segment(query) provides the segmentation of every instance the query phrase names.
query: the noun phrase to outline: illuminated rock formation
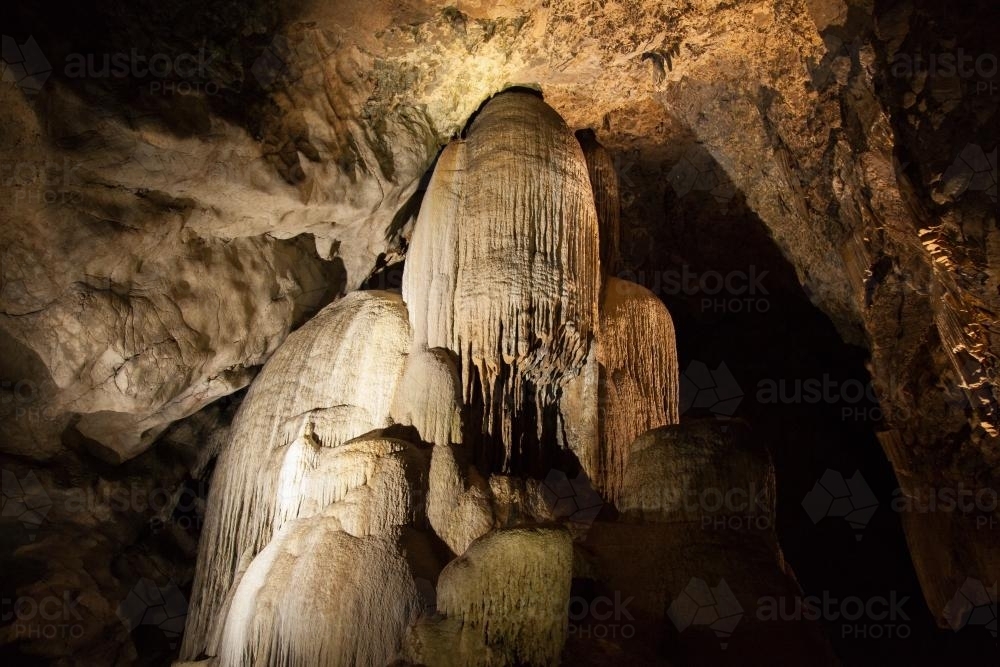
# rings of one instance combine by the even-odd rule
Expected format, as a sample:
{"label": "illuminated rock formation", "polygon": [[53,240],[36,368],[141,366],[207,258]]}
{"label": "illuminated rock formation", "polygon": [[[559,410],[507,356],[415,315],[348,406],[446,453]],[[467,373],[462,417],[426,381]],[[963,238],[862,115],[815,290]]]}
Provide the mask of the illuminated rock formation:
{"label": "illuminated rock formation", "polygon": [[[184,655],[196,656],[205,648],[212,624],[219,618],[220,605],[229,591],[239,562],[258,553],[271,539],[280,523],[322,508],[323,503],[336,500],[351,487],[350,477],[328,476],[344,458],[326,451],[374,429],[390,426],[390,409],[410,344],[409,327],[401,297],[386,293],[358,292],[334,303],[289,337],[260,372],[236,418],[230,439],[218,462],[210,496],[184,645]],[[370,469],[363,456],[353,476],[356,484],[363,484]]]}
{"label": "illuminated rock formation", "polygon": [[434,530],[456,555],[463,553],[471,542],[493,528],[494,518],[489,485],[472,466],[460,465],[456,460],[456,449],[448,445],[436,445],[432,453],[427,508],[427,516]]}
{"label": "illuminated rock formation", "polygon": [[399,385],[396,391],[390,413],[394,423],[414,426],[424,441],[443,445],[460,442],[462,438],[461,403],[460,385],[454,358],[448,350],[438,348],[431,350],[413,350],[407,357]]}
{"label": "illuminated rock formation", "polygon": [[[541,480],[529,476],[530,465],[561,448],[571,448],[612,499],[620,493],[630,440],[647,429],[677,421],[677,372],[672,323],[663,305],[642,288],[608,276],[601,288],[597,210],[592,188],[597,188],[609,262],[617,256],[617,188],[607,152],[592,140],[585,154],[561,118],[535,94],[508,91],[484,105],[464,141],[454,140],[441,154],[416,218],[400,295],[377,291],[349,293],[290,336],[264,367],[239,411],[213,481],[184,646],[184,657],[217,656],[221,664],[375,665],[404,654],[425,664],[556,665],[566,639],[566,614],[573,563],[570,531],[557,526]],[[436,611],[422,614],[430,601],[417,594],[418,569],[427,583],[437,580]],[[456,558],[441,571],[428,546],[439,538]]]}
{"label": "illuminated rock formation", "polygon": [[282,529],[241,575],[229,604],[217,649],[220,666],[267,665],[308,666],[321,665],[362,665],[375,667],[387,664],[396,654],[406,629],[422,607],[411,566],[394,539],[383,537],[356,537],[341,529],[336,519],[318,516],[291,522]]}
{"label": "illuminated rock formation", "polygon": [[445,617],[416,625],[407,642],[406,655],[413,662],[430,665],[512,665],[516,664],[557,665],[566,636],[573,554],[570,535],[562,529],[530,528],[497,531],[473,543],[463,556],[451,562],[441,573],[437,590],[437,609]]}
{"label": "illuminated rock formation", "polygon": [[454,328],[454,310],[455,288],[458,270],[458,243],[466,178],[466,145],[464,141],[456,140],[445,146],[438,159],[422,203],[412,236],[403,278],[402,294],[408,308],[413,334],[414,344],[419,347],[439,347],[455,349]]}
{"label": "illuminated rock formation", "polygon": [[476,118],[464,143],[454,142],[443,153],[430,184],[416,227],[404,282],[404,292],[417,340],[449,347],[460,356],[464,401],[468,404],[480,397],[483,405],[483,432],[502,439],[505,452],[500,467],[509,469],[526,436],[543,440],[542,412],[556,404],[563,376],[577,371],[586,357],[589,339],[596,327],[599,280],[598,222],[586,164],[580,147],[562,119],[536,95],[510,91],[491,100]]}

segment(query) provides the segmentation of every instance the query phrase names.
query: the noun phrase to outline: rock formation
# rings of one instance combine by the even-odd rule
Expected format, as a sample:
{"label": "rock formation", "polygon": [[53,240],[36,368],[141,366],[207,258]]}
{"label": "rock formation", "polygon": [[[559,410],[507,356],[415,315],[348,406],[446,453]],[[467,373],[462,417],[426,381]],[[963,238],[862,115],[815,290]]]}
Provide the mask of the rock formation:
{"label": "rock formation", "polygon": [[[676,422],[678,380],[672,323],[662,304],[640,287],[609,277],[599,304],[598,220],[583,152],[558,115],[535,94],[511,91],[484,106],[463,143],[452,144],[441,156],[419,213],[403,281],[403,298],[386,292],[357,291],[329,306],[289,337],[261,371],[239,411],[213,481],[183,656],[217,655],[222,663],[376,664],[403,651],[403,633],[422,608],[400,550],[401,531],[430,528],[457,557],[437,577],[436,616],[414,624],[406,649],[416,661],[556,665],[566,640],[566,610],[574,562],[569,531],[532,524],[550,519],[536,481],[519,479],[517,466],[556,436],[542,422],[547,410],[558,410],[563,387],[570,381],[592,383],[575,399],[606,405],[597,439],[598,474],[616,500],[625,475],[625,442],[651,426]],[[473,464],[492,436],[504,444],[503,472],[484,478]],[[464,635],[450,658],[439,658],[441,637]],[[356,573],[340,581],[335,572],[352,564],[378,580],[365,584]],[[388,427],[412,427],[411,442],[388,437]],[[342,614],[369,620],[348,637]],[[596,348],[601,374],[583,372],[590,350]],[[463,430],[463,414],[483,417]]]}
{"label": "rock formation", "polygon": [[[825,618],[820,621],[843,664],[876,651],[911,664],[976,660],[1000,565],[1000,381],[995,313],[1000,311],[996,209],[996,6],[979,0],[956,12],[944,3],[857,0],[636,2],[410,1],[187,3],[170,0],[70,4],[40,0],[11,7],[4,27],[0,95],[0,441],[3,601],[0,650],[17,664],[166,664],[178,657],[215,663],[512,663],[633,664],[824,661],[828,650],[813,629],[754,623],[750,609],[761,595],[906,596],[914,641],[873,648]],[[703,530],[704,508],[677,506],[677,494],[775,479],[777,535]],[[837,516],[814,521],[801,500],[825,473],[866,480],[879,503],[863,533]],[[569,606],[637,593],[636,638],[595,638],[606,622],[573,620],[561,636],[553,602],[565,596],[567,540],[571,550]],[[797,386],[833,378],[834,391],[815,403],[801,390],[761,400],[761,381]],[[734,597],[746,613],[738,626],[682,622],[695,607],[729,613]],[[57,623],[23,611],[54,597],[70,617]],[[518,605],[538,598],[546,611],[534,626]],[[327,628],[320,638],[288,620],[305,616]],[[689,423],[699,410],[712,411],[719,423]],[[520,580],[499,591],[494,570]],[[351,584],[331,591],[327,569]],[[941,509],[952,495],[974,502]]]}
{"label": "rock formation", "polygon": [[[220,458],[213,481],[185,641],[185,654],[195,657],[206,648],[212,624],[219,621],[222,602],[230,592],[239,563],[261,552],[284,522],[312,515],[349,496],[353,487],[362,486],[375,476],[378,449],[354,449],[345,443],[372,430],[390,425],[390,410],[411,342],[404,304],[398,295],[358,291],[326,308],[287,340],[263,369],[237,414],[230,439]],[[393,453],[391,443],[382,455]]]}
{"label": "rock formation", "polygon": [[512,92],[492,100],[477,116],[466,139],[445,149],[431,182],[413,236],[413,250],[403,288],[417,335],[431,346],[445,345],[461,357],[464,402],[471,403],[475,395],[482,396],[484,433],[502,440],[504,452],[498,468],[508,470],[525,455],[523,439],[542,441],[556,437],[554,428],[543,423],[557,400],[562,379],[578,371],[586,355],[589,338],[597,323],[596,303],[599,286],[598,228],[594,199],[581,148],[560,117],[533,93]]}

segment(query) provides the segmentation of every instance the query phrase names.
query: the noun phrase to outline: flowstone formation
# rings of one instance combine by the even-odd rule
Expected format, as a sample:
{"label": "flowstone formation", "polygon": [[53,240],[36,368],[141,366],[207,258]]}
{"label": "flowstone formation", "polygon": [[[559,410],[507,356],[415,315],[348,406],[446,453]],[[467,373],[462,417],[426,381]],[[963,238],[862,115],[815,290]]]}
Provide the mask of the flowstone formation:
{"label": "flowstone formation", "polygon": [[[678,420],[678,375],[672,318],[649,290],[602,273],[602,262],[617,261],[618,183],[604,150],[586,133],[578,140],[563,121],[536,93],[512,89],[493,98],[479,112],[464,138],[453,140],[441,153],[412,231],[401,293],[356,291],[327,307],[283,343],[254,382],[236,417],[213,479],[182,657],[214,656],[219,664],[378,665],[398,660],[427,665],[557,665],[570,644],[568,612],[572,583],[600,553],[580,556],[564,512],[545,498],[544,478],[556,460],[579,479],[590,478],[606,502],[634,522],[637,504],[654,507],[635,485],[649,459],[648,430],[673,425],[675,438],[685,438]],[[651,464],[666,481],[689,479],[690,460],[666,453]],[[741,462],[735,440],[713,440],[703,459],[724,473],[727,448]],[[763,562],[780,578],[776,546],[765,541]],[[656,523],[653,539],[671,543],[670,524]]]}

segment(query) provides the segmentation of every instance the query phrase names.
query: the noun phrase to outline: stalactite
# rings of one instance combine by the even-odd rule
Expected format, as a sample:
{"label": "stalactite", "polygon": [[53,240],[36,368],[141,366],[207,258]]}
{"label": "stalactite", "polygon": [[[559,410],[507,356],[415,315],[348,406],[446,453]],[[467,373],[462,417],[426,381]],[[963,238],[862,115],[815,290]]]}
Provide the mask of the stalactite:
{"label": "stalactite", "polygon": [[601,471],[601,435],[600,388],[601,367],[597,357],[598,351],[598,343],[595,337],[590,347],[586,362],[577,375],[569,379],[564,386],[560,403],[560,417],[565,446],[575,454],[586,474],[591,479]]}
{"label": "stalactite", "polygon": [[612,154],[598,142],[592,130],[584,130],[577,133],[586,161],[594,197],[600,232],[600,254],[601,268],[604,275],[614,275],[619,268],[620,258],[621,219],[620,202],[620,182]]}
{"label": "stalactite", "polygon": [[[374,428],[390,426],[390,408],[410,344],[409,327],[403,302],[398,295],[380,292],[352,293],[325,309],[285,341],[261,371],[236,416],[229,441],[218,462],[209,499],[182,654],[194,658],[203,651],[222,602],[229,591],[240,559],[248,552],[251,556],[262,550],[274,534],[276,520],[289,520],[311,504],[294,498],[301,490],[290,486],[292,497],[283,497],[279,481],[283,475],[294,479],[306,475],[317,446],[335,447]],[[348,487],[342,478],[319,481],[319,499],[335,498]]]}
{"label": "stalactite", "polygon": [[472,126],[467,141],[467,169],[461,220],[473,222],[459,234],[459,270],[456,291],[456,343],[463,360],[463,379],[469,382],[474,367],[486,399],[488,429],[498,428],[508,447],[513,446],[515,421],[522,408],[525,389],[533,390],[537,415],[557,398],[556,391],[565,370],[578,368],[586,357],[588,337],[597,321],[596,302],[599,286],[598,231],[592,191],[581,149],[561,118],[537,96],[510,92],[499,96],[486,105]]}
{"label": "stalactite", "polygon": [[[560,117],[537,96],[519,92],[502,93],[485,106],[473,124],[464,145],[454,144],[443,153],[417,222],[404,279],[405,293],[418,337],[427,336],[429,345],[438,344],[448,332],[446,297],[453,288],[453,321],[448,346],[460,356],[464,401],[470,403],[476,382],[484,404],[482,431],[501,438],[505,447],[504,468],[509,468],[514,452],[526,431],[538,441],[555,438],[555,433],[543,433],[541,414],[557,401],[564,374],[572,374],[584,361],[597,317],[599,282],[598,222],[586,164],[580,147]],[[534,403],[533,410],[526,409],[526,400]]]}
{"label": "stalactite", "polygon": [[[446,146],[438,159],[422,203],[410,242],[403,279],[402,294],[408,308],[415,349],[442,347],[454,349],[454,305],[455,285],[458,275],[458,240],[462,213],[461,208],[466,178],[466,142],[456,140]],[[464,224],[473,224],[473,220],[466,220]]]}

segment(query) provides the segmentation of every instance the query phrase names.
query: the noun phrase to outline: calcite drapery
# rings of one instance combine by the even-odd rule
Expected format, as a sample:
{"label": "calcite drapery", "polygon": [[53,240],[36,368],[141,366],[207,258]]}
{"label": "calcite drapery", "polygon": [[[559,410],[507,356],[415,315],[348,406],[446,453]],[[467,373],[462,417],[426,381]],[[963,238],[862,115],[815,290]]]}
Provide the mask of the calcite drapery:
{"label": "calcite drapery", "polygon": [[[383,664],[403,652],[442,664],[556,664],[566,639],[566,609],[573,566],[570,532],[560,527],[531,525],[552,520],[537,480],[520,478],[529,447],[571,446],[611,499],[618,497],[627,463],[627,446],[636,434],[677,420],[677,370],[672,321],[662,304],[644,288],[607,276],[601,289],[599,223],[592,188],[599,188],[605,251],[613,262],[617,245],[617,190],[606,152],[594,141],[585,154],[558,115],[536,95],[511,91],[485,104],[465,140],[450,143],[438,161],[414,229],[403,284],[403,297],[385,292],[356,292],[327,308],[285,342],[261,372],[240,410],[214,479],[183,655],[216,655],[221,664]],[[437,616],[413,624],[421,604],[414,568],[429,566],[412,563],[405,537],[416,533],[429,545],[425,521],[458,558],[429,574],[437,579]],[[503,459],[477,470],[478,453],[500,441]],[[457,636],[460,644],[447,659],[430,655]],[[472,431],[463,428],[463,415],[482,416]],[[328,567],[341,586],[323,576]],[[323,631],[304,629],[314,619]],[[342,619],[361,619],[350,629]]]}
{"label": "calcite drapery", "polygon": [[543,433],[541,413],[557,401],[563,378],[577,372],[586,357],[589,339],[596,326],[599,273],[598,223],[587,167],[580,146],[561,118],[535,94],[510,91],[491,100],[476,118],[464,142],[455,142],[444,150],[430,185],[414,233],[403,289],[416,337],[431,346],[446,345],[461,357],[464,401],[471,404],[475,395],[483,397],[483,432],[502,438],[505,448],[504,468],[508,468],[533,420],[535,438],[556,437],[556,433]]}
{"label": "calcite drapery", "polygon": [[[400,295],[381,292],[356,292],[331,305],[288,338],[262,369],[237,415],[229,443],[221,455],[212,484],[183,649],[184,656],[195,657],[205,649],[223,600],[231,588],[240,560],[256,555],[270,540],[278,527],[276,520],[290,520],[315,503],[300,503],[286,494],[302,494],[306,487],[281,488],[282,476],[301,476],[306,462],[281,450],[295,445],[311,452],[314,446],[334,447],[376,428],[389,426],[391,404],[410,344],[409,325]],[[344,485],[344,480],[333,478],[327,483]],[[335,492],[323,492],[332,500],[338,499]]]}
{"label": "calcite drapery", "polygon": [[247,665],[280,665],[306,667],[317,665],[359,665],[379,667],[391,661],[406,629],[422,606],[411,567],[394,539],[380,536],[354,537],[324,516],[295,520],[283,528],[245,571],[232,595],[218,647],[220,667],[241,667]]}
{"label": "calcite drapery", "polygon": [[679,373],[673,323],[669,313],[661,301],[645,287],[609,276],[605,284],[601,309],[601,326],[597,341],[599,369],[599,461],[584,462],[585,470],[595,469],[591,476],[613,501],[618,499],[624,476],[631,442],[638,436],[651,428],[679,423]]}

